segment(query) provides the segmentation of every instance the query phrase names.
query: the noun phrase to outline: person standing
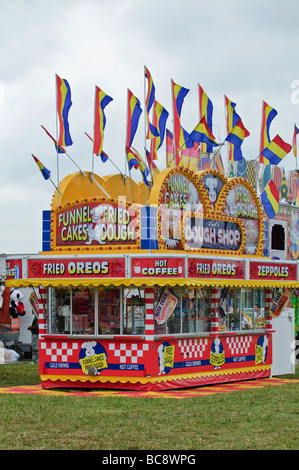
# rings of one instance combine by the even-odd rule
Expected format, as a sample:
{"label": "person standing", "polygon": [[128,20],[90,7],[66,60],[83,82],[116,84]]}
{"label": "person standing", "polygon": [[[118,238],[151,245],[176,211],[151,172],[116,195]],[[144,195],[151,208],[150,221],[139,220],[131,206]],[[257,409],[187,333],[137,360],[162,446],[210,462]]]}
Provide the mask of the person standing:
{"label": "person standing", "polygon": [[32,355],[32,363],[38,363],[39,361],[39,350],[38,331],[38,319],[36,315],[37,314],[34,314],[34,318],[32,324],[27,329],[31,331],[31,335]]}

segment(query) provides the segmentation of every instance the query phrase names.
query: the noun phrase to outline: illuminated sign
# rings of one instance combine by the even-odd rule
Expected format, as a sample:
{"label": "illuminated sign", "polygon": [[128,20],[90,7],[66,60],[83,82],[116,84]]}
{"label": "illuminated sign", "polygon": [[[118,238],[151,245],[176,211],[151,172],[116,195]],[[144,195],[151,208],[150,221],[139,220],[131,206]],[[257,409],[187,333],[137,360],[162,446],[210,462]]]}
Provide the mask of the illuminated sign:
{"label": "illuminated sign", "polygon": [[184,259],[176,258],[149,258],[132,258],[131,265],[131,276],[134,277],[184,277]]}
{"label": "illuminated sign", "polygon": [[242,247],[242,230],[239,223],[228,220],[218,220],[198,217],[191,214],[186,214],[184,218],[183,227],[183,234],[184,246],[189,250],[198,250],[202,249],[211,250],[215,250],[232,251],[237,252]]}
{"label": "illuminated sign", "polygon": [[214,278],[241,279],[245,279],[245,264],[243,261],[221,260],[214,260],[195,258],[188,258],[188,277],[193,278]]}
{"label": "illuminated sign", "polygon": [[297,280],[297,269],[296,265],[292,264],[283,263],[275,264],[277,263],[257,262],[250,262],[249,275],[250,279],[271,280],[279,279],[287,281],[290,280]]}
{"label": "illuminated sign", "polygon": [[28,259],[28,278],[54,278],[95,277],[125,277],[125,258],[120,257],[118,258],[104,258],[98,259],[94,258],[78,259],[51,259]]}
{"label": "illuminated sign", "polygon": [[61,208],[55,211],[54,220],[55,230],[54,228],[55,238],[52,243],[53,247],[61,248],[78,247],[82,249],[95,248],[102,250],[114,247],[124,248],[126,246],[136,247],[138,241],[137,224],[139,212],[135,206],[125,203],[116,202],[113,200],[107,200],[104,202],[87,202],[84,204],[76,204],[66,208]]}

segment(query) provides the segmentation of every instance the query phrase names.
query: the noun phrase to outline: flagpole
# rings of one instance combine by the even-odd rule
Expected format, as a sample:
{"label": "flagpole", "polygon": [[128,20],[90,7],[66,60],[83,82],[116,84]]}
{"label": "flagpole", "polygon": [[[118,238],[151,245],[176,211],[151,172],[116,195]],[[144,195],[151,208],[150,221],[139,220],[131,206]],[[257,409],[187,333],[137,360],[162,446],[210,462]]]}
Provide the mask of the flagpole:
{"label": "flagpole", "polygon": [[[58,115],[57,117],[58,111],[58,104],[57,85],[57,74],[55,74],[55,78],[56,78],[55,82],[56,100],[56,113],[55,111],[56,117],[56,140],[57,144],[56,148],[57,164],[57,187],[59,187],[59,161],[58,142]],[[59,203],[59,189],[58,191],[58,205]]]}
{"label": "flagpole", "polygon": [[54,183],[50,177],[48,178],[56,189],[58,193],[58,206],[59,204],[59,194],[60,194],[62,198],[65,202],[67,205],[68,203],[65,198],[64,198],[62,194],[58,188]]}
{"label": "flagpole", "polygon": [[[147,149],[146,147],[147,127],[147,115],[146,96],[146,85],[145,72],[146,66],[144,66],[144,110],[145,108],[144,117],[144,137],[145,135],[144,142],[144,147],[145,159],[144,159],[146,166],[147,164],[147,157],[146,153]],[[145,186],[145,200],[147,201],[147,194],[146,183]],[[151,181],[153,185],[153,178],[151,169],[150,167]],[[148,83],[149,81],[149,76],[148,78]],[[146,203],[147,206],[147,202]]]}
{"label": "flagpole", "polygon": [[[111,162],[122,176],[124,179],[125,177],[125,176],[122,172],[112,160],[108,155],[106,155],[107,159]],[[87,137],[93,142],[92,138],[85,132],[84,132]]]}
{"label": "flagpole", "polygon": [[[174,107],[173,88],[173,79],[171,79],[171,100],[172,106],[173,124],[173,154],[174,156],[167,166],[167,168],[169,167],[172,162],[173,162],[181,148],[179,149],[177,153],[175,153],[176,149],[176,143],[175,145],[176,140],[175,131],[175,126],[174,111]],[[176,164],[175,165],[176,167]]]}
{"label": "flagpole", "polygon": [[[128,125],[128,119],[129,101],[129,90],[127,87],[127,113],[126,132],[125,143],[126,159],[127,163],[129,172],[129,176],[131,185],[132,197],[132,201],[134,204],[134,195],[132,181],[131,177],[131,173],[128,160],[127,152],[127,148],[128,142],[127,143]],[[125,166],[125,173],[126,171],[126,164]]]}
{"label": "flagpole", "polygon": [[[91,177],[91,181],[93,181],[94,165],[94,145],[92,145],[92,168]],[[95,89],[94,104],[94,124],[93,128],[94,134],[95,136],[95,111],[96,95],[96,87],[95,85]]]}

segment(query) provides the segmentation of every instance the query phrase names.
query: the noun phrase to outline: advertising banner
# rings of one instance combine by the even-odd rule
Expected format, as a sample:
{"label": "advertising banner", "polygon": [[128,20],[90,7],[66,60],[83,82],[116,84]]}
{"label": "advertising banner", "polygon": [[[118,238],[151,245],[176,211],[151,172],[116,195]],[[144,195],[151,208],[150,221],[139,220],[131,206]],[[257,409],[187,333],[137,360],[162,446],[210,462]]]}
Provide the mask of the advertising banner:
{"label": "advertising banner", "polygon": [[107,258],[99,259],[95,258],[65,259],[28,259],[28,278],[74,278],[78,277],[82,278],[95,277],[125,277],[125,257],[119,257],[117,258]]}
{"label": "advertising banner", "polygon": [[243,261],[221,260],[214,260],[195,258],[188,258],[188,277],[195,278],[210,278],[241,279],[245,279],[245,264]]}
{"label": "advertising banner", "polygon": [[277,263],[257,262],[250,262],[249,273],[250,279],[269,280],[279,280],[292,281],[292,280],[296,281],[297,277],[297,269],[295,264],[282,263],[276,264]]}
{"label": "advertising banner", "polygon": [[286,305],[289,299],[287,295],[281,292],[278,292],[275,297],[270,307],[269,312],[273,317],[278,317]]}
{"label": "advertising banner", "polygon": [[165,322],[169,317],[177,305],[178,299],[174,296],[166,289],[165,288],[161,296],[156,310],[154,314],[154,316],[156,320],[159,325],[165,323]]}
{"label": "advertising banner", "polygon": [[131,265],[131,276],[134,277],[184,277],[184,259],[176,258],[162,258],[132,258]]}

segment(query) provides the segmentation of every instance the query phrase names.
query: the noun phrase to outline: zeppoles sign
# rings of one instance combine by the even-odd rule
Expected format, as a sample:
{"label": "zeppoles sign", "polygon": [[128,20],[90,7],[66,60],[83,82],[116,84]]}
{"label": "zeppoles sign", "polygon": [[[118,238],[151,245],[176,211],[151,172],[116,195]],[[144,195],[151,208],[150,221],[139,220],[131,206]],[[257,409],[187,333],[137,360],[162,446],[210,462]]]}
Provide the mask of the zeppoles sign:
{"label": "zeppoles sign", "polygon": [[69,208],[57,211],[55,219],[56,227],[56,247],[71,246],[97,246],[102,248],[121,243],[128,245],[135,245],[137,238],[136,229],[137,217],[137,213],[136,209],[128,204],[122,205],[108,201],[103,203],[98,202],[75,205]]}
{"label": "zeppoles sign", "polygon": [[223,220],[216,220],[207,218],[197,217],[194,215],[188,214],[184,217],[183,226],[183,237],[185,246],[188,250],[209,249],[238,251],[242,245],[242,232],[241,227],[237,221],[235,222]]}
{"label": "zeppoles sign", "polygon": [[277,280],[279,279],[284,280],[297,280],[297,269],[296,265],[292,264],[283,263],[283,264],[270,263],[256,262],[250,262],[250,279],[261,279],[268,280],[272,279]]}

